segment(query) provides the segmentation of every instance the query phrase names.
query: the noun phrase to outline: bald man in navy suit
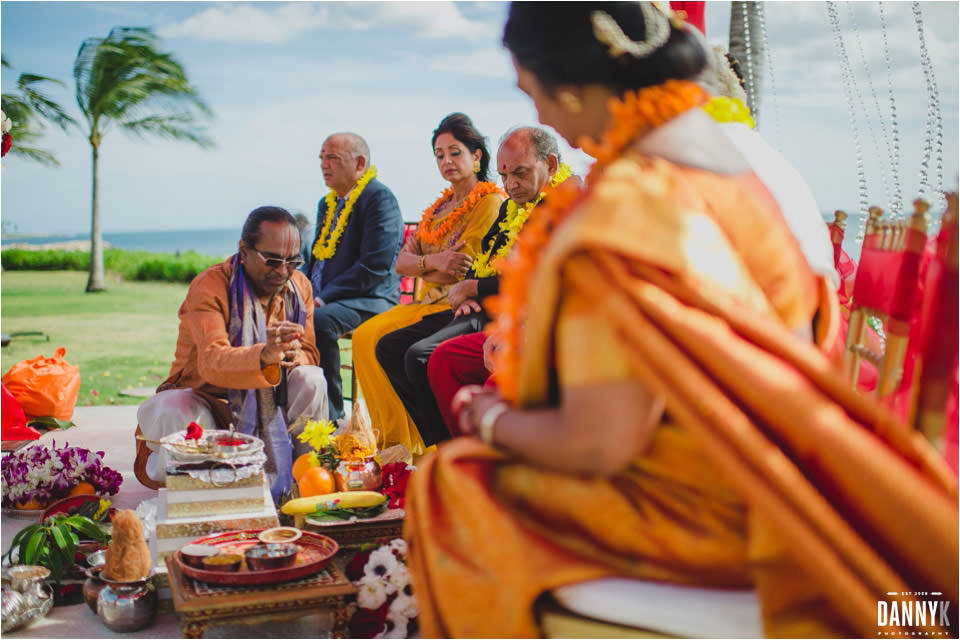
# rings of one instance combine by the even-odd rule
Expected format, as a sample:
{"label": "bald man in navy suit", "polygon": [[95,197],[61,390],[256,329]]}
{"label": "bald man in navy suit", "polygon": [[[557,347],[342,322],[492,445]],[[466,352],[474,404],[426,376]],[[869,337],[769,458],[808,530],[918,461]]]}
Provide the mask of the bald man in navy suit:
{"label": "bald man in navy suit", "polygon": [[[344,415],[338,338],[372,316],[387,310],[399,302],[399,277],[392,268],[402,244],[403,221],[397,201],[391,190],[375,178],[376,169],[371,165],[369,147],[362,137],[353,133],[334,133],[324,141],[320,153],[321,167],[325,183],[332,191],[318,203],[316,233],[309,261],[304,265],[304,271],[311,280],[316,306],[314,321],[316,344],[327,380],[330,420],[336,420]],[[345,224],[340,232],[338,223]]]}

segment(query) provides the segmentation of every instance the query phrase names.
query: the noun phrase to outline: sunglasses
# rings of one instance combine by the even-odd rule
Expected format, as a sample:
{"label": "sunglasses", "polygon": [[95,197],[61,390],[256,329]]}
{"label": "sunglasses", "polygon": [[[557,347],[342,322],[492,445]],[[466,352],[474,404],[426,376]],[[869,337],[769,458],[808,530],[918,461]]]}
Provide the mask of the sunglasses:
{"label": "sunglasses", "polygon": [[251,247],[264,263],[269,268],[275,269],[283,267],[290,269],[295,269],[304,264],[304,260],[300,256],[285,259],[279,258],[270,258],[266,257],[258,250],[252,247]]}

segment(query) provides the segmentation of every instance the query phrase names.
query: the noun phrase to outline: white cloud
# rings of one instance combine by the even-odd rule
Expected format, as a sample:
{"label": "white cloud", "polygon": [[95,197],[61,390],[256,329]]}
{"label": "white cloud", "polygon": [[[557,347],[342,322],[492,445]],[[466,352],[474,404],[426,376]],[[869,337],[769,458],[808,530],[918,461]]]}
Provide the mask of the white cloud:
{"label": "white cloud", "polygon": [[377,28],[410,33],[426,38],[464,38],[474,40],[496,39],[495,25],[467,20],[452,2],[344,2],[340,3],[280,3],[268,5],[258,5],[223,3],[204,10],[177,23],[161,26],[158,31],[161,36],[171,38],[180,37],[224,42],[270,44],[282,44],[311,31],[329,29],[365,31]]}
{"label": "white cloud", "polygon": [[500,78],[510,85],[514,80],[514,73],[509,55],[505,50],[489,48],[466,53],[462,53],[455,56],[432,57],[427,64],[432,70],[462,73],[485,77]]}

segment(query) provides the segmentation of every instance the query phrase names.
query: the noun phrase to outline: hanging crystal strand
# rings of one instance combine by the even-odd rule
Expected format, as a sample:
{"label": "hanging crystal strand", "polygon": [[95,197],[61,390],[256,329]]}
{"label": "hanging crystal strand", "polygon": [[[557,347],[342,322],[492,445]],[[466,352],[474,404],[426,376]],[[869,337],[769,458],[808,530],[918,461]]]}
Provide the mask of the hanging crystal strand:
{"label": "hanging crystal strand", "polygon": [[775,117],[775,143],[777,148],[782,152],[783,148],[780,136],[781,132],[781,120],[778,105],[772,52],[769,46],[767,34],[765,15],[765,3],[758,3],[757,15],[760,26],[763,47],[769,69],[770,85]]}
{"label": "hanging crystal strand", "polygon": [[[864,52],[860,34],[853,11],[853,3],[846,2],[852,32],[854,34],[862,64],[873,99],[887,151],[887,157],[891,156],[892,152],[884,118],[880,108],[879,101],[872,79],[872,75],[868,60]],[[888,174],[888,165],[882,161],[882,157],[872,123],[872,119],[867,116],[867,110],[858,84],[854,84],[860,108],[866,121],[868,130],[880,167],[881,181],[887,205],[887,211],[899,212],[893,206],[893,197]]]}
{"label": "hanging crystal strand", "polygon": [[896,106],[893,87],[893,75],[888,43],[885,17],[883,7],[883,2],[878,2],[884,59],[886,68],[889,102],[891,133],[890,150],[890,165],[893,178],[893,197],[890,210],[896,220],[904,219],[902,191],[899,177],[900,173],[900,156],[899,139]]}
{"label": "hanging crystal strand", "polygon": [[759,127],[758,106],[756,103],[757,95],[754,73],[754,65],[749,13],[746,2],[741,2],[740,4],[743,27],[745,60],[746,74],[746,91],[748,99],[748,106],[757,127]]}
{"label": "hanging crystal strand", "polygon": [[856,123],[856,114],[851,86],[855,81],[843,41],[840,26],[836,2],[830,1],[826,3],[829,18],[834,37],[835,45],[841,65],[841,83],[848,107],[848,111],[854,142],[857,165],[858,189],[858,214],[856,239],[857,243],[862,243],[865,230],[865,223],[868,213],[866,182],[864,164],[858,130]]}
{"label": "hanging crystal strand", "polygon": [[[919,195],[927,200],[931,205],[931,210],[942,211],[945,207],[945,200],[942,193],[942,119],[938,92],[931,60],[927,49],[921,9],[918,2],[913,2],[912,7],[918,34],[922,65],[927,92],[927,118],[925,124],[924,150],[921,163]],[[929,164],[932,155],[936,164],[936,183],[930,184],[928,176]],[[935,231],[939,225],[939,216],[932,215],[931,231]]]}

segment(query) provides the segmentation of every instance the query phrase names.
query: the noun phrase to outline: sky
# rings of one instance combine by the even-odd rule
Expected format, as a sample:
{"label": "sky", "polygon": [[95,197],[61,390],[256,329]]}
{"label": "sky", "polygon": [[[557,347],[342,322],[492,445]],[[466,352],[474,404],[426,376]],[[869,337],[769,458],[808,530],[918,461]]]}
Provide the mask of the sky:
{"label": "sky", "polygon": [[[161,47],[180,61],[214,116],[203,124],[217,146],[205,150],[187,143],[131,137],[119,129],[107,130],[100,155],[100,219],[104,232],[233,228],[239,230],[249,210],[269,203],[315,218],[317,201],[326,193],[317,153],[326,135],[352,130],[367,138],[380,179],[395,192],[405,219],[416,220],[447,184],[437,172],[430,146],[431,132],[445,115],[458,110],[468,114],[487,139],[493,154],[500,136],[512,126],[538,124],[533,104],[516,87],[512,61],[499,42],[508,4],[494,2],[28,2],[4,0],[0,4],[0,49],[14,69],[0,72],[3,93],[13,92],[19,72],[41,74],[66,83],[47,92],[81,121],[74,97],[71,66],[84,38],[105,37],[113,26],[149,27],[161,38]],[[929,109],[917,29],[910,2],[837,2],[841,38],[855,77],[851,111],[825,2],[769,2],[765,4],[768,62],[764,75],[759,132],[805,176],[822,211],[858,209],[858,142],[869,203],[886,207],[896,187],[907,204],[917,195],[927,133],[937,130]],[[64,134],[52,126],[37,144],[55,154],[62,166],[52,168],[9,155],[2,160],[0,213],[4,229],[25,233],[82,233],[90,231],[91,149],[80,129]],[[958,188],[958,2],[920,2],[925,40],[937,86],[942,124],[942,187]],[[706,8],[706,38],[712,44],[727,45],[731,3],[710,1]],[[561,143],[564,159],[581,175],[590,165],[588,156]],[[926,159],[931,180],[936,182],[937,153]],[[899,147],[899,171],[891,169],[890,150]],[[892,92],[897,117],[889,117]]]}

